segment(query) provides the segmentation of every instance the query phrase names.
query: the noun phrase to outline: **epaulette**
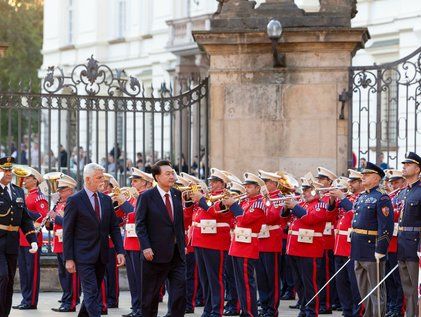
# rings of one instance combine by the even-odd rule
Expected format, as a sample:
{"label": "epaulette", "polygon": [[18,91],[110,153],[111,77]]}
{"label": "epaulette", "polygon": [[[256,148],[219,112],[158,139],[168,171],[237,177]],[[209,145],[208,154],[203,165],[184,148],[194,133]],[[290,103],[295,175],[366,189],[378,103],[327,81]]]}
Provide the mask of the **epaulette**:
{"label": "epaulette", "polygon": [[256,203],[255,201],[251,207],[253,209],[260,209],[264,210],[265,208],[265,206],[262,200],[260,199],[256,201]]}
{"label": "epaulette", "polygon": [[37,199],[36,197],[35,202],[38,202],[42,200],[48,201],[47,197],[40,191],[38,193]]}

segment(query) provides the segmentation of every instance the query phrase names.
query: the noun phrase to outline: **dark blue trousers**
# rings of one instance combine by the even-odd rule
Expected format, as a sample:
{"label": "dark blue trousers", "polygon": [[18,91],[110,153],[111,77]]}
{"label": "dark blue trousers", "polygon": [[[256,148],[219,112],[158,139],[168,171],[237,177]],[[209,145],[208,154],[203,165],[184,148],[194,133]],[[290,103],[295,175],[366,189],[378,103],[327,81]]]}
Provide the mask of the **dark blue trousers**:
{"label": "dark blue trousers", "polygon": [[24,247],[20,246],[19,251],[18,262],[20,279],[20,283],[22,298],[21,304],[28,305],[37,306],[38,302],[40,282],[40,267],[39,263],[40,259],[40,250],[34,254],[30,253],[29,252],[30,247]]}
{"label": "dark blue trousers", "polygon": [[[343,311],[343,317],[356,317],[361,316],[362,307],[357,305],[361,299],[358,289],[358,287],[354,269],[354,261],[351,260],[335,277],[338,294]],[[335,256],[335,270],[337,271],[345,264],[349,257]]]}
{"label": "dark blue trousers", "polygon": [[256,267],[256,274],[259,297],[263,315],[265,317],[278,316],[278,311],[280,298],[279,294],[280,290],[279,281],[280,283],[280,263],[281,257],[279,252],[260,252],[258,261]]}
{"label": "dark blue trousers", "polygon": [[318,316],[319,304],[319,300],[318,296],[310,303],[306,306],[309,300],[316,294],[318,290],[317,281],[317,275],[318,273],[317,268],[321,259],[313,258],[293,256],[289,257],[294,278],[295,282],[295,289],[298,294],[300,307],[300,317],[314,317]]}
{"label": "dark blue trousers", "polygon": [[[320,264],[318,268],[318,288],[320,289],[331,277],[335,273],[335,269],[334,260],[333,250],[324,250],[323,256],[319,262]],[[337,292],[336,287],[335,281],[334,280],[324,288],[319,295],[320,297],[320,309],[331,309],[332,304],[339,305],[339,300]]]}
{"label": "dark blue trousers", "polygon": [[142,268],[142,263],[140,251],[136,251],[126,250],[126,256],[125,254],[126,262],[126,267],[130,293],[131,297],[131,303],[132,311],[138,314],[141,314],[141,303],[142,281],[142,276],[141,272]]}
{"label": "dark blue trousers", "polygon": [[226,299],[225,310],[232,312],[240,312],[240,304],[238,299],[238,295],[235,283],[234,269],[232,256],[227,255],[225,262],[224,280],[225,284],[226,294]]}
{"label": "dark blue trousers", "polygon": [[[390,311],[394,313],[400,313],[403,315],[404,296],[400,278],[399,269],[395,269],[395,271],[387,278],[385,282],[387,291],[387,311]],[[392,253],[388,253],[386,261],[386,274],[390,272],[398,263],[397,258],[397,253],[396,252]]]}
{"label": "dark blue trousers", "polygon": [[0,252],[0,316],[9,316],[12,304],[13,290],[14,279],[16,271],[17,265],[17,260],[18,256],[14,254],[7,254],[3,252]]}
{"label": "dark blue trousers", "polygon": [[79,317],[101,317],[101,284],[104,278],[105,270],[105,265],[99,260],[94,264],[90,264],[76,263],[76,268],[78,272],[80,277],[83,294],[83,299],[78,316]]}
{"label": "dark blue trousers", "polygon": [[79,302],[79,284],[80,282],[77,273],[70,274],[65,268],[65,263],[62,252],[57,254],[58,266],[58,275],[60,284],[62,288],[63,292],[61,300],[62,301],[61,306],[68,309],[74,309]]}
{"label": "dark blue trousers", "polygon": [[254,276],[254,273],[257,260],[253,259],[244,258],[232,256],[234,266],[235,280],[236,284],[241,307],[241,316],[254,317],[258,316],[257,303],[257,297],[256,284]]}
{"label": "dark blue trousers", "polygon": [[196,260],[198,267],[200,279],[204,288],[205,306],[203,315],[216,316],[222,316],[224,307],[224,296],[225,292],[223,279],[224,265],[227,251],[195,247]]}
{"label": "dark blue trousers", "polygon": [[295,295],[293,274],[290,272],[292,271],[288,255],[286,255],[286,239],[283,239],[282,243],[283,245],[282,249],[281,262],[281,297],[284,295]]}
{"label": "dark blue trousers", "polygon": [[109,261],[106,266],[106,271],[105,276],[106,280],[107,302],[107,306],[114,306],[118,307],[119,301],[119,271],[116,264],[116,253],[115,248],[109,248]]}
{"label": "dark blue trousers", "polygon": [[198,267],[197,267],[194,253],[187,253],[186,256],[186,309],[194,309],[197,302],[203,302],[203,295],[202,288],[199,277]]}

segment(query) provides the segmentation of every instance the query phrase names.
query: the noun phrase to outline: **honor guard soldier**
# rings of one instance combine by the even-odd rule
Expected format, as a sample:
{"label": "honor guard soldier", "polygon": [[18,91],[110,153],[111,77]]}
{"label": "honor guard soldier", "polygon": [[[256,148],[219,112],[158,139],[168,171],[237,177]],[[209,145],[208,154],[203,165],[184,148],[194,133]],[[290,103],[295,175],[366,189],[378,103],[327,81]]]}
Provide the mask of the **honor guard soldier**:
{"label": "honor guard soldier", "polygon": [[[335,186],[349,189],[348,193],[344,190],[336,189],[329,192],[331,199],[330,205],[338,209],[338,219],[335,228],[335,238],[334,253],[335,269],[337,273],[335,281],[339,298],[342,308],[344,317],[358,317],[362,315],[362,306],[358,305],[361,299],[358,289],[354,268],[354,261],[349,259],[351,251],[351,240],[352,222],[354,215],[352,205],[364,189],[362,185],[362,173],[350,169],[348,181],[341,177],[337,180]],[[351,204],[345,204],[346,208],[342,205],[342,199],[347,199]]]}
{"label": "honor guard soldier", "polygon": [[125,232],[123,245],[126,252],[126,264],[127,276],[131,298],[131,312],[127,314],[121,315],[124,317],[141,317],[141,289],[142,281],[141,266],[142,264],[140,252],[140,243],[135,231],[135,209],[138,199],[142,194],[146,190],[153,187],[153,178],[151,174],[142,171],[136,168],[132,167],[130,177],[132,189],[136,190],[137,195],[132,195],[131,199],[127,202],[130,204],[131,210],[127,215],[125,226]]}
{"label": "honor guard soldier", "polygon": [[[106,270],[104,278],[105,289],[103,285],[101,288],[101,292],[103,295],[105,290],[106,297],[102,301],[102,311],[106,312],[108,308],[118,308],[119,302],[119,271],[117,266],[116,257],[117,256],[115,248],[111,238],[109,238],[109,260],[106,266]],[[108,195],[112,193],[115,188],[119,188],[119,184],[116,179],[112,175],[108,173],[104,173],[104,189],[103,193]],[[125,216],[123,211],[119,210],[119,208],[115,208],[116,214],[120,221],[120,225],[123,225],[123,219],[121,218]],[[113,204],[118,203],[114,200],[118,198],[117,197],[113,198]]]}
{"label": "honor guard soldier", "polygon": [[259,177],[263,180],[268,191],[268,198],[265,199],[265,204],[266,220],[262,227],[259,237],[259,259],[256,266],[256,276],[260,303],[262,310],[261,315],[264,317],[274,317],[278,316],[278,310],[280,298],[280,266],[282,247],[282,240],[283,230],[287,224],[287,219],[282,217],[281,218],[282,204],[275,200],[290,192],[294,189],[289,187],[287,192],[282,193],[280,189],[281,183],[286,181],[279,174],[259,170]]}
{"label": "honor guard soldier", "polygon": [[12,176],[12,169],[14,161],[14,157],[4,157],[0,159],[0,316],[5,317],[9,316],[12,302],[14,277],[16,270],[19,247],[19,228],[32,247],[28,250],[32,255],[38,251],[38,247],[37,240],[32,220],[28,213],[25,202],[25,198],[23,190],[17,186],[11,184]]}
{"label": "honor guard soldier", "polygon": [[[191,197],[197,204],[193,213],[192,226],[193,226],[191,243],[194,248],[200,279],[202,283],[205,301],[205,304],[203,316],[222,316],[224,308],[224,297],[225,291],[223,277],[224,265],[230,243],[230,230],[233,220],[233,215],[229,213],[223,213],[217,214],[208,211],[209,207],[202,193],[196,190],[191,192]],[[224,193],[229,178],[220,170],[215,168],[211,168],[209,180],[210,190],[210,195],[215,197]]]}
{"label": "honor guard soldier", "polygon": [[419,178],[421,170],[421,157],[410,151],[403,162],[402,176],[407,180],[407,188],[403,190],[403,196],[404,202],[403,209],[400,216],[398,232],[398,259],[400,276],[403,290],[406,300],[406,316],[418,316],[417,302],[418,272],[418,260],[417,251],[420,240],[421,224],[421,184]]}
{"label": "honor guard soldier", "polygon": [[77,182],[72,177],[63,174],[58,181],[57,186],[57,190],[59,195],[59,199],[48,215],[53,223],[53,233],[54,237],[53,242],[53,252],[56,253],[58,262],[58,276],[63,292],[61,299],[61,305],[57,308],[52,308],[53,311],[58,312],[75,312],[76,306],[79,302],[80,282],[77,273],[70,273],[66,270],[63,255],[63,226],[64,209],[66,204],[67,198],[73,194],[75,189],[77,186]]}
{"label": "honor guard soldier", "polygon": [[22,297],[21,304],[12,307],[15,309],[25,310],[26,309],[36,309],[38,302],[40,282],[40,253],[43,239],[42,234],[42,228],[39,228],[42,222],[47,215],[49,208],[46,196],[40,191],[39,186],[44,180],[41,174],[35,169],[30,167],[26,167],[30,174],[24,178],[24,185],[28,192],[25,202],[29,213],[39,231],[38,236],[38,246],[39,250],[33,254],[29,252],[31,248],[22,231],[20,231],[20,250],[18,258],[19,273]]}
{"label": "honor guard soldier", "polygon": [[319,306],[319,298],[317,297],[310,301],[315,295],[318,289],[317,282],[317,269],[318,263],[323,256],[324,248],[323,232],[325,228],[326,223],[330,216],[325,202],[322,202],[315,190],[317,184],[306,177],[301,179],[303,192],[302,194],[303,202],[301,203],[293,199],[286,199],[285,204],[286,212],[284,216],[291,212],[292,219],[289,231],[287,245],[287,251],[293,271],[292,273],[295,279],[296,290],[299,297],[299,306],[300,310],[299,317],[311,317],[318,316]]}
{"label": "honor guard soldier", "polygon": [[[324,243],[324,254],[320,262],[320,268],[318,271],[318,287],[321,288],[330,278],[334,273],[334,257],[333,253],[334,243],[334,228],[336,219],[331,219],[326,222],[326,226],[323,233]],[[340,309],[339,299],[337,293],[335,281],[331,281],[319,295],[320,308],[319,314],[331,314],[333,309],[334,310]],[[332,186],[333,181],[337,179],[336,174],[324,167],[318,167],[317,170],[318,174],[316,178],[318,183],[321,184],[321,188],[328,188]],[[328,204],[329,202],[329,196],[327,192],[320,196],[322,201]]]}
{"label": "honor guard soldier", "polygon": [[264,182],[257,176],[251,173],[245,173],[243,186],[246,188],[247,198],[238,203],[233,197],[223,199],[221,204],[214,208],[223,210],[229,208],[230,213],[234,214],[236,218],[236,224],[230,247],[229,252],[233,259],[235,279],[242,312],[240,316],[257,316],[258,312],[257,307],[257,300],[256,285],[254,277],[254,272],[257,261],[259,257],[259,246],[258,235],[262,226],[265,222],[265,207],[260,190],[264,186]]}
{"label": "honor guard soldier", "polygon": [[[379,188],[380,181],[385,175],[383,170],[379,167],[371,162],[367,162],[366,168],[362,171],[362,184],[365,190],[358,198],[353,207],[355,211],[352,227],[351,240],[351,258],[355,263],[355,271],[360,295],[363,299],[383,278],[385,273],[385,258],[390,240],[393,232],[393,209],[390,198],[384,191]],[[379,291],[373,292],[365,303],[365,312],[364,316],[384,316],[386,305],[386,289],[382,284]],[[346,199],[344,199],[343,204],[345,208],[353,209],[351,207],[346,207]],[[380,293],[380,299],[378,300],[378,293]]]}
{"label": "honor guard soldier", "polygon": [[[402,171],[391,169],[385,170],[386,178],[392,191],[388,194],[391,199],[394,212],[394,226],[393,235],[389,245],[386,261],[385,275],[387,274],[398,264],[397,257],[397,239],[400,213],[403,206],[403,190],[406,186],[406,182],[402,175]],[[394,270],[392,274],[385,282],[387,292],[387,308],[386,317],[399,317],[405,315],[404,302],[404,298],[403,291],[400,279],[399,270]]]}

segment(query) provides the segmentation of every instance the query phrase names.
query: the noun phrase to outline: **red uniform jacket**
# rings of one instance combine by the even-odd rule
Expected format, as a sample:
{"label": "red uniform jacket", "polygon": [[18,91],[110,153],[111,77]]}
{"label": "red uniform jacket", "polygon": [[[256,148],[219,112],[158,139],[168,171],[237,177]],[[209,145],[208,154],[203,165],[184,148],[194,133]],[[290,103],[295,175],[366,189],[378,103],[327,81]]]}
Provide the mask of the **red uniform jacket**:
{"label": "red uniform jacket", "polygon": [[53,252],[56,253],[62,253],[63,251],[63,230],[62,221],[64,214],[64,210],[66,203],[65,201],[61,202],[58,202],[55,208],[55,210],[57,214],[56,218],[54,222],[53,231]]}
{"label": "red uniform jacket", "polygon": [[[230,246],[230,230],[234,222],[234,218],[232,214],[228,212],[222,213],[218,213],[219,209],[215,210],[216,206],[206,207],[203,197],[200,203],[199,201],[199,205],[195,204],[192,213],[192,228],[191,244],[192,246],[217,250],[228,250]],[[212,195],[217,195],[222,193],[222,191],[217,192],[213,192]]]}
{"label": "red uniform jacket", "polygon": [[[233,239],[232,239],[229,251],[229,255],[239,257],[257,259],[259,258],[259,242],[258,235],[262,226],[265,222],[265,207],[261,195],[242,201],[240,205],[235,204],[229,209],[237,216]],[[247,240],[247,233],[251,231],[251,242],[246,242],[243,240]]]}
{"label": "red uniform jacket", "polygon": [[[334,212],[329,214],[327,220],[326,218],[326,222],[325,227],[323,231],[324,247],[325,250],[333,250],[334,248],[335,241],[334,234],[334,229],[336,225],[337,215],[337,210]],[[329,204],[330,197],[326,194],[321,199],[321,201],[327,204]]]}
{"label": "red uniform jacket", "polygon": [[[265,207],[266,217],[265,223],[262,227],[261,232],[259,235],[259,252],[282,252],[282,241],[284,228],[287,226],[288,218],[281,217],[281,213],[283,208],[280,204],[275,202]],[[281,192],[279,190],[269,193],[269,198],[277,198],[281,196]]]}
{"label": "red uniform jacket", "polygon": [[184,207],[183,211],[184,219],[185,239],[185,245],[187,250],[187,254],[192,253],[194,252],[194,248],[191,244],[192,230],[192,223],[194,208],[196,204],[192,204],[192,205],[188,207]]}
{"label": "red uniform jacket", "polygon": [[[31,215],[34,215],[33,219],[35,223],[35,227],[41,223],[46,216],[49,210],[48,202],[46,197],[42,194],[38,188],[30,190],[25,200],[27,208]],[[26,238],[21,229],[19,229],[20,237],[20,246],[30,247],[30,246]],[[38,235],[38,246],[41,247],[43,238],[42,237],[42,230]]]}
{"label": "red uniform jacket", "polygon": [[[287,254],[292,256],[309,257],[322,257],[324,250],[324,242],[323,233],[326,223],[331,217],[331,213],[327,209],[327,205],[318,199],[316,199],[310,202],[295,206],[292,210],[294,216],[290,226],[287,244]],[[308,230],[313,230],[315,236],[312,237],[312,242],[309,242],[307,236],[311,234],[311,231],[302,231],[307,229]],[[296,234],[302,232],[305,236],[300,236]]]}
{"label": "red uniform jacket", "polygon": [[394,210],[394,229],[393,234],[388,247],[388,252],[395,253],[397,252],[397,241],[398,227],[399,219],[402,207],[403,207],[403,203],[399,195],[402,190],[403,189],[399,189],[389,194]]}
{"label": "red uniform jacket", "polygon": [[[125,224],[125,231],[123,245],[125,250],[132,251],[140,251],[140,242],[136,234],[135,227],[135,218],[136,214],[134,210],[133,212],[128,213],[127,216]],[[132,197],[129,201],[129,203],[133,206],[133,210],[135,209],[137,200],[136,198]]]}
{"label": "red uniform jacket", "polygon": [[[347,211],[340,207],[339,206],[339,202],[337,202],[338,214],[338,219],[337,224],[335,230],[335,238],[334,255],[348,257],[350,256],[351,247],[350,236],[350,231],[352,227],[352,222],[354,214],[354,210]],[[358,196],[358,194],[354,194],[347,197],[353,204]]]}

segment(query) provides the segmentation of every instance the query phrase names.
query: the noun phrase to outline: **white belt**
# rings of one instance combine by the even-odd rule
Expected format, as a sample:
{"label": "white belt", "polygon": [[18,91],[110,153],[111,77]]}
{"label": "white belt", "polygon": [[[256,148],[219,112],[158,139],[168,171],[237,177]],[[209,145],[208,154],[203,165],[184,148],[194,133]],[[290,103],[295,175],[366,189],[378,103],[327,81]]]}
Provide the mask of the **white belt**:
{"label": "white belt", "polygon": [[274,225],[272,226],[267,226],[267,227],[269,231],[279,229],[281,228],[280,225]]}
{"label": "white belt", "polygon": [[[192,222],[192,224],[193,226],[203,228],[207,226],[197,222]],[[229,227],[231,226],[227,223],[216,223],[216,227]]]}
{"label": "white belt", "polygon": [[[323,234],[318,232],[315,232],[311,234],[313,237],[323,237]],[[296,236],[300,235],[299,231],[296,231],[290,230],[288,233],[292,235],[296,235]]]}

